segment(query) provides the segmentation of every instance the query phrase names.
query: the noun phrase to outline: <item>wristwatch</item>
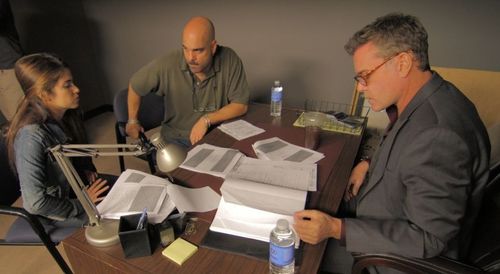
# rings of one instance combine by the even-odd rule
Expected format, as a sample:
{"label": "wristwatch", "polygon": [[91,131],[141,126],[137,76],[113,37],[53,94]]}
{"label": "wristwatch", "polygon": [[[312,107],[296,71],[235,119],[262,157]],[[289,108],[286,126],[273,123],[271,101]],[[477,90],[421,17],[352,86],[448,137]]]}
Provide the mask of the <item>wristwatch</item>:
{"label": "wristwatch", "polygon": [[127,124],[139,124],[140,126],[140,121],[136,119],[129,119],[127,122]]}
{"label": "wristwatch", "polygon": [[371,157],[367,155],[362,155],[360,158],[359,162],[366,161],[369,163],[370,163],[371,159]]}

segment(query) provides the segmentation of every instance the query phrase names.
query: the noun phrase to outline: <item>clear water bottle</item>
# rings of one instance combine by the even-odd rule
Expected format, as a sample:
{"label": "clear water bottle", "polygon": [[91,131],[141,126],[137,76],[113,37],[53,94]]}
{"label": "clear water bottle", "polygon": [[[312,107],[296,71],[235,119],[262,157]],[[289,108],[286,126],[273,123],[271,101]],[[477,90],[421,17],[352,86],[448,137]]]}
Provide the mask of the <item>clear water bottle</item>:
{"label": "clear water bottle", "polygon": [[271,89],[271,94],[270,115],[276,117],[277,117],[281,116],[282,104],[283,87],[280,82],[280,81],[276,80],[278,81],[274,81],[274,84]]}
{"label": "clear water bottle", "polygon": [[270,237],[269,260],[269,266],[271,274],[289,274],[294,273],[294,268],[295,260],[294,256],[295,240],[295,235],[292,229],[290,229],[288,221],[285,219],[278,219],[276,226],[271,232]]}

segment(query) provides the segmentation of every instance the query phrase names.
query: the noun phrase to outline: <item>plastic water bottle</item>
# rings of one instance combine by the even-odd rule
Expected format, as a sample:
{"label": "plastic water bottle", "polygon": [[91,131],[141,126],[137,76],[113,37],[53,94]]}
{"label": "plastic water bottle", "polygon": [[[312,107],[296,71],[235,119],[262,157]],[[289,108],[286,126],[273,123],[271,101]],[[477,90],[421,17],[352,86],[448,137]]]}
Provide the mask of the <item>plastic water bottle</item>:
{"label": "plastic water bottle", "polygon": [[274,80],[274,84],[271,89],[271,94],[270,115],[276,117],[282,116],[281,115],[282,105],[282,101],[283,87],[280,82],[280,81],[276,80],[275,82]]}
{"label": "plastic water bottle", "polygon": [[290,274],[294,273],[294,268],[295,260],[294,256],[295,240],[295,236],[294,231],[290,229],[288,221],[285,219],[278,219],[276,226],[271,232],[270,237],[269,262],[270,274]]}

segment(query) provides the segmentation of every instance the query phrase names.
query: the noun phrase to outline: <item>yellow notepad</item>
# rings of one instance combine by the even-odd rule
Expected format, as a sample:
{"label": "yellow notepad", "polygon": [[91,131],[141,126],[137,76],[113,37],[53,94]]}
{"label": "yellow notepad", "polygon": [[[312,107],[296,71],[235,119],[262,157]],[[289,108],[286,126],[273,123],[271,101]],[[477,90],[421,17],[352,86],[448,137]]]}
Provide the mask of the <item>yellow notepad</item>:
{"label": "yellow notepad", "polygon": [[181,238],[178,238],[162,251],[162,255],[163,255],[175,262],[179,265],[181,265],[188,259],[197,251],[198,247]]}

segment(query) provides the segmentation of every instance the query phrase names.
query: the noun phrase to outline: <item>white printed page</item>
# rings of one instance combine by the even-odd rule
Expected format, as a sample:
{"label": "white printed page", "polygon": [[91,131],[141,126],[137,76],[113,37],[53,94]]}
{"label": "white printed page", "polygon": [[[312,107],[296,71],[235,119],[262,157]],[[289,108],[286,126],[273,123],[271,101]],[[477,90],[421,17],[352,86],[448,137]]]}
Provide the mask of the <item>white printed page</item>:
{"label": "white printed page", "polygon": [[287,142],[277,137],[266,139],[255,142],[252,146],[256,154],[259,159],[263,159],[277,161],[288,161],[302,163],[315,163],[325,157],[323,154],[303,147],[294,145]]}
{"label": "white printed page", "polygon": [[228,174],[227,178],[241,179],[246,180],[301,190],[317,191],[317,165],[312,163],[298,163],[286,161],[271,161],[247,157],[243,156],[240,160],[234,167],[232,171]]}
{"label": "white printed page", "polygon": [[203,212],[210,211],[216,209],[219,203],[221,196],[216,192],[207,186],[200,188],[192,189],[173,184],[168,185],[168,192],[170,196],[177,208],[179,212]]}
{"label": "white printed page", "polygon": [[227,202],[241,205],[269,212],[280,214],[291,215],[295,212],[304,209],[307,196],[307,191],[288,188],[265,184],[236,179],[226,179],[221,188],[222,195]]}
{"label": "white printed page", "polygon": [[219,147],[207,144],[198,145],[188,152],[186,160],[182,163],[180,167],[191,171],[209,174],[219,177],[225,178],[225,177],[230,171],[241,157],[245,156],[237,150]]}
{"label": "white printed page", "polygon": [[160,222],[172,212],[175,206],[173,204],[167,192],[167,186],[171,184],[168,180],[139,171],[128,169],[121,174],[103,201],[96,206],[102,218],[119,219],[121,216],[136,213],[140,213],[145,208],[147,208],[148,216],[150,222]]}
{"label": "white printed page", "polygon": [[221,124],[219,127],[220,130],[229,135],[237,140],[242,140],[259,134],[264,132],[266,131],[262,129],[257,127],[246,121],[240,119],[232,122],[226,123]]}

